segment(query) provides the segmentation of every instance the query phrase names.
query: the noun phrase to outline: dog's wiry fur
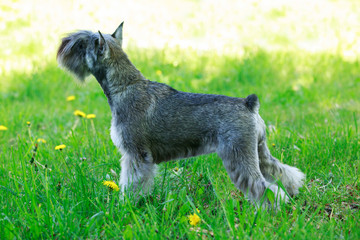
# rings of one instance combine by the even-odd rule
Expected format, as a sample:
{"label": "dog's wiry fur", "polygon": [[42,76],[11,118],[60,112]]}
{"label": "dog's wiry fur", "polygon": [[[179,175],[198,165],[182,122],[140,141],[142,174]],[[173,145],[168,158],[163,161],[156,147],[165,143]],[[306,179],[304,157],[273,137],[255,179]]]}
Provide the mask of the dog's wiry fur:
{"label": "dog's wiry fur", "polygon": [[122,34],[123,24],[121,24],[114,34],[110,35],[85,31],[80,31],[69,35],[63,39],[58,51],[57,58],[59,64],[72,73],[81,81],[90,74],[94,75],[101,86],[107,98],[112,112],[111,133],[112,140],[122,155],[120,184],[123,192],[128,187],[133,191],[147,192],[150,188],[154,178],[156,164],[174,159],[190,157],[215,152],[219,155],[233,183],[251,199],[256,202],[260,201],[266,188],[270,188],[280,199],[286,201],[287,197],[284,191],[276,185],[276,180],[280,180],[290,195],[298,194],[298,189],[302,186],[305,175],[298,169],[282,163],[272,156],[266,144],[266,134],[264,122],[258,113],[260,104],[256,95],[251,95],[244,99],[219,95],[197,94],[178,91],[164,84],[147,80],[130,61],[122,48]]}

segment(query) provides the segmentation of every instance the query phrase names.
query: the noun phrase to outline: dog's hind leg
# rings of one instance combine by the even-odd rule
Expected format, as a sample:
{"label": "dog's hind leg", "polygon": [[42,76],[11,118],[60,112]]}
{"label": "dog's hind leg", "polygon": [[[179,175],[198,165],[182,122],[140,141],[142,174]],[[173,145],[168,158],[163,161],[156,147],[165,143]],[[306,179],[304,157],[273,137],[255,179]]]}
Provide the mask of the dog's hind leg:
{"label": "dog's hind leg", "polygon": [[303,185],[305,176],[298,168],[287,165],[280,162],[279,160],[272,156],[266,144],[265,136],[263,136],[258,145],[258,151],[260,163],[260,168],[263,175],[267,181],[272,182],[279,179],[286,189],[288,193],[293,196],[299,193],[298,189]]}
{"label": "dog's hind leg", "polygon": [[267,187],[275,194],[276,201],[273,207],[278,208],[280,199],[283,201],[287,201],[286,193],[275,184],[272,184],[266,181],[260,170],[257,150],[257,146],[255,142],[251,143],[247,142],[242,144],[234,144],[224,141],[219,144],[217,151],[218,155],[222,158],[225,167],[232,181],[237,188],[246,194],[250,199],[258,204],[263,200],[265,204],[270,204],[270,202],[263,198],[264,193]]}
{"label": "dog's hind leg", "polygon": [[153,163],[144,159],[140,156],[136,157],[136,155],[124,154],[120,161],[121,161],[121,169],[120,180],[119,184],[123,193],[127,191],[131,190],[130,193],[138,194],[143,195],[148,193],[151,189],[156,171],[156,164]]}

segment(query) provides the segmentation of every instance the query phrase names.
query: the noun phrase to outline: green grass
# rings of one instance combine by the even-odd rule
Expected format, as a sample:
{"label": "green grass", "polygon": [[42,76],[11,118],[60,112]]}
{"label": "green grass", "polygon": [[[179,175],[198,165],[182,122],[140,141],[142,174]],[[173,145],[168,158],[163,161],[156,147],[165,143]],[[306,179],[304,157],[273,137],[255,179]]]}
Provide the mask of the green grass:
{"label": "green grass", "polygon": [[[347,62],[337,55],[293,52],[267,52],[263,50],[247,50],[243,56],[218,55],[212,52],[197,52],[193,50],[167,49],[162,50],[142,49],[130,46],[127,50],[134,63],[149,79],[167,83],[180,90],[243,97],[256,92],[261,102],[260,112],[269,127],[268,140],[272,154],[285,163],[299,167],[307,176],[305,185],[291,203],[283,205],[281,211],[273,214],[263,210],[257,211],[231,183],[219,157],[215,154],[161,164],[154,188],[150,195],[137,201],[131,198],[120,202],[118,192],[111,192],[101,183],[108,178],[118,183],[118,177],[111,174],[110,169],[120,173],[120,155],[112,143],[109,136],[110,112],[106,99],[96,81],[91,78],[85,86],[79,86],[51,60],[42,67],[29,73],[15,72],[7,76],[9,86],[1,95],[0,124],[6,126],[9,130],[0,132],[0,225],[0,235],[3,239],[24,238],[106,238],[144,239],[149,238],[187,239],[192,238],[268,238],[311,239],[334,238],[356,239],[360,238],[359,223],[359,203],[360,199],[359,170],[360,165],[359,144],[360,103],[358,95],[360,87],[359,62]],[[195,227],[190,226],[187,216],[193,213],[196,207],[200,210],[201,224]],[[95,120],[78,119],[72,114],[77,108],[87,113],[96,113]],[[34,147],[38,138],[43,138],[48,142],[39,144],[35,153]],[[63,151],[57,151],[53,148],[61,143],[67,146]],[[68,95],[75,95],[77,100],[70,102],[65,100]],[[176,167],[183,171],[179,176],[173,172]]]}
{"label": "green grass", "polygon": [[[209,1],[181,1],[181,4],[163,0],[145,2],[123,1],[117,6],[115,1],[110,6],[95,1],[85,4],[75,1],[49,1],[37,0],[29,5],[28,1],[6,0],[0,4],[0,27],[2,43],[0,47],[0,125],[8,127],[8,131],[0,131],[0,239],[201,239],[360,239],[359,207],[360,203],[360,93],[359,30],[353,27],[359,21],[359,1],[309,1],[305,4],[300,1],[243,1],[229,0],[226,4]],[[179,90],[242,97],[255,93],[259,96],[261,104],[260,113],[268,126],[267,137],[271,153],[283,162],[300,168],[306,175],[306,182],[298,195],[276,213],[255,209],[232,184],[218,156],[213,154],[161,164],[151,194],[136,201],[133,196],[120,200],[118,192],[112,192],[101,183],[105,180],[118,181],[120,169],[120,154],[111,141],[109,132],[111,116],[107,101],[95,79],[89,79],[86,85],[81,86],[59,68],[55,60],[55,51],[64,33],[78,29],[89,29],[110,32],[121,20],[125,20],[125,36],[126,50],[130,58],[148,79],[165,83]],[[93,120],[77,118],[73,113],[76,109],[97,115]],[[189,224],[188,215],[195,213],[198,207],[201,223],[194,227]],[[54,147],[64,143],[67,148],[58,152]],[[66,96],[76,95],[75,101],[67,102]],[[43,10],[56,7],[58,15],[51,11]],[[38,138],[46,139],[46,143],[37,143]],[[189,41],[194,48],[185,47]],[[195,49],[211,49],[203,52]]]}

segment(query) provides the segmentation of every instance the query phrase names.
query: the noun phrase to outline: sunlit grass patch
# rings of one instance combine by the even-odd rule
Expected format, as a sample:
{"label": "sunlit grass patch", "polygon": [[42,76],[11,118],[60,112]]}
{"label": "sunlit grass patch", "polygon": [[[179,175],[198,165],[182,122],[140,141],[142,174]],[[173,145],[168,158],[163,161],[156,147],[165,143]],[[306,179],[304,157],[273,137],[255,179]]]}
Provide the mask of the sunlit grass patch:
{"label": "sunlit grass patch", "polygon": [[[358,17],[356,1],[317,1],[298,7],[309,9],[324,2],[324,7],[310,13],[295,10],[300,1],[258,1],[200,2],[195,1],[186,3],[189,8],[178,8],[176,13],[168,10],[177,8],[164,1],[157,2],[156,15],[152,19],[150,3],[123,2],[121,8],[103,6],[103,2],[69,2],[54,6],[77,12],[78,20],[69,15],[51,18],[47,15],[56,13],[40,10],[52,2],[34,5],[37,16],[29,18],[23,1],[1,2],[1,13],[6,12],[0,24],[3,39],[0,54],[0,239],[22,238],[27,239],[51,238],[158,239],[226,239],[241,238],[264,239],[282,238],[287,239],[359,238],[359,198],[360,140],[359,133],[360,111],[359,88],[358,33],[353,24]],[[260,112],[268,126],[267,133],[270,151],[283,162],[296,166],[307,174],[306,182],[299,195],[277,213],[258,211],[232,184],[218,156],[214,154],[160,164],[153,191],[148,195],[140,198],[121,196],[117,190],[121,167],[119,161],[121,155],[111,141],[109,131],[111,115],[106,98],[95,80],[89,77],[85,86],[79,86],[55,64],[55,51],[61,34],[80,28],[115,28],[122,17],[133,15],[137,17],[125,19],[127,41],[125,50],[129,57],[148,79],[165,83],[179,90],[243,97],[255,92],[259,97],[261,105]],[[113,186],[112,190],[104,184],[104,180]],[[144,12],[143,19],[135,11]]]}

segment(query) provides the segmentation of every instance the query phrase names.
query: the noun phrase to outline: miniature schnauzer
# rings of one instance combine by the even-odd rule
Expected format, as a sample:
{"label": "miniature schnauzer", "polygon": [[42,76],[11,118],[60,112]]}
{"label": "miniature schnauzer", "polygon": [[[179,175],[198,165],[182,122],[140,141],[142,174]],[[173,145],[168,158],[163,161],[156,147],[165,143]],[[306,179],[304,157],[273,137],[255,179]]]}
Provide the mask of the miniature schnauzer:
{"label": "miniature schnauzer", "polygon": [[[266,189],[270,189],[282,201],[288,201],[287,194],[275,183],[280,180],[289,195],[296,195],[306,176],[298,169],[282,163],[271,155],[266,143],[266,125],[258,113],[260,105],[258,98],[255,94],[250,95],[245,98],[238,98],[219,95],[190,93],[178,91],[167,85],[147,80],[137,68],[132,64],[122,47],[123,22],[117,29],[112,35],[85,31],[78,31],[63,38],[57,54],[58,63],[82,81],[91,74],[96,78],[108,100],[112,114],[111,129],[111,139],[122,155],[120,185],[123,193],[127,188],[135,192],[145,193],[149,191],[154,179],[156,164],[179,158],[184,158],[216,152],[221,159],[234,185],[246,194],[253,202],[258,203],[262,200]],[[263,201],[276,208],[280,204]]]}

